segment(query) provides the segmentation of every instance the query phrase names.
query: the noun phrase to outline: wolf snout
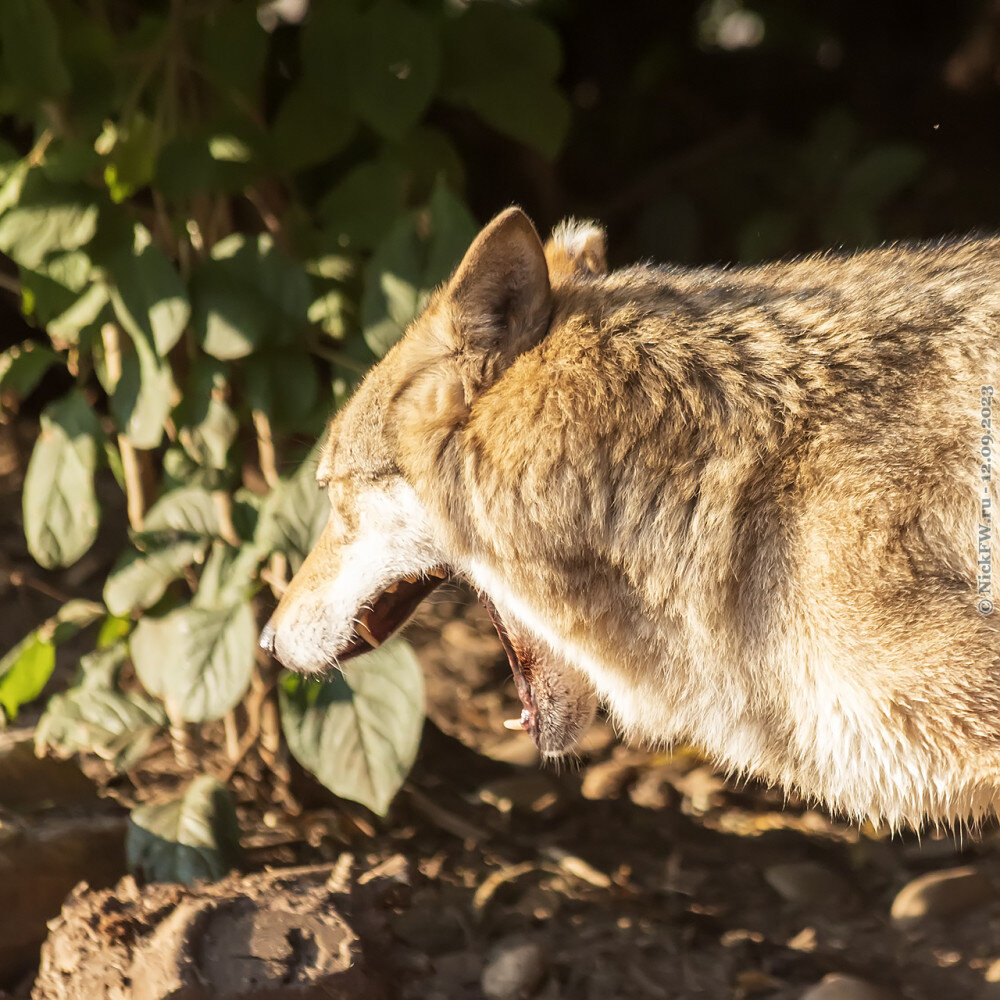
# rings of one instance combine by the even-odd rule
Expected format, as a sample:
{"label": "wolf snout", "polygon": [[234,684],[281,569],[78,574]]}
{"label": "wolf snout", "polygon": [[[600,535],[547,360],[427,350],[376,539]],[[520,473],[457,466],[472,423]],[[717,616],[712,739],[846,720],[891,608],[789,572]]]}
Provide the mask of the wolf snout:
{"label": "wolf snout", "polygon": [[275,639],[276,631],[270,621],[263,627],[260,633],[258,641],[259,646],[269,654],[273,656],[275,651]]}

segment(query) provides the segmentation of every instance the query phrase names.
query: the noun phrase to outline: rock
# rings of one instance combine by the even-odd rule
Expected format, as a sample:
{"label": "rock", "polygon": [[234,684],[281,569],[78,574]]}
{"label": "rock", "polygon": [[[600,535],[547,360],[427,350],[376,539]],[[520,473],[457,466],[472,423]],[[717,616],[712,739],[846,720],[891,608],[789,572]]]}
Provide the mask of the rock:
{"label": "rock", "polygon": [[996,884],[987,874],[974,866],[965,866],[926,873],[907,883],[894,899],[891,908],[891,918],[899,924],[907,925],[929,918],[939,918],[966,912],[998,897]]}
{"label": "rock", "polygon": [[854,976],[835,973],[826,976],[818,983],[807,989],[801,996],[801,1000],[893,1000],[893,996],[882,989]]}
{"label": "rock", "polygon": [[388,858],[358,877],[357,884],[367,903],[374,906],[395,908],[409,905],[412,887],[412,875],[409,861],[405,856],[397,854]]}
{"label": "rock", "polygon": [[763,873],[766,881],[785,901],[799,905],[820,906],[825,904],[839,906],[851,901],[853,893],[847,882],[837,874],[820,864],[809,861],[783,863],[769,866]]}
{"label": "rock", "polygon": [[82,887],[73,892],[59,917],[52,922],[31,1000],[199,1000],[272,1000],[292,994],[299,1000],[384,1000],[385,991],[365,962],[362,944],[351,923],[351,897],[328,888],[329,866],[231,877],[195,888],[158,884],[140,890],[131,878],[125,878],[112,890],[94,892]]}
{"label": "rock", "polygon": [[535,942],[511,941],[498,946],[482,972],[481,987],[486,1000],[520,1000],[536,993],[545,975],[546,967],[543,951],[540,945]]}
{"label": "rock", "polygon": [[46,922],[57,915],[68,893],[82,880],[102,888],[114,883],[126,871],[124,843],[126,817],[118,813],[74,816],[45,813],[28,819],[10,816],[0,818],[0,982],[8,982],[37,963],[39,949],[47,934]]}
{"label": "rock", "polygon": [[666,767],[652,769],[642,773],[629,790],[629,797],[635,805],[644,808],[657,810],[666,808],[676,800],[676,793],[672,783],[675,773],[674,769]]}
{"label": "rock", "polygon": [[580,791],[583,797],[590,800],[615,799],[621,795],[625,788],[634,778],[639,768],[632,757],[620,757],[616,755],[613,759],[586,767]]}

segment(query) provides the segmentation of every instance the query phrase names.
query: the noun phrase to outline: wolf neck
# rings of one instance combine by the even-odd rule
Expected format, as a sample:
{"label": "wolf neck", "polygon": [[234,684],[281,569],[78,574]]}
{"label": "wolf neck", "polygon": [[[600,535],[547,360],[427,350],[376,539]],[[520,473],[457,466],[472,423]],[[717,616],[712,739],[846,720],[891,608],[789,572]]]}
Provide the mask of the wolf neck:
{"label": "wolf neck", "polygon": [[[543,342],[523,355],[448,428],[438,423],[424,470],[426,504],[435,511],[460,565],[494,602],[590,677],[626,731],[650,740],[692,739],[730,767],[818,791],[830,805],[860,816],[884,812],[894,819],[946,815],[957,797],[973,795],[974,777],[955,773],[883,716],[891,694],[847,636],[836,635],[836,609],[815,603],[818,581],[798,579],[810,525],[801,478],[817,433],[844,403],[838,397],[844,369],[869,364],[862,351],[828,365],[807,328],[787,336],[750,310],[737,326],[724,326],[701,301],[678,294],[667,276],[644,273],[570,288],[557,302],[553,327]],[[829,306],[819,298],[812,312],[816,325],[828,322]],[[652,294],[636,297],[636,282],[648,281]],[[940,801],[927,801],[927,787],[939,788]]]}

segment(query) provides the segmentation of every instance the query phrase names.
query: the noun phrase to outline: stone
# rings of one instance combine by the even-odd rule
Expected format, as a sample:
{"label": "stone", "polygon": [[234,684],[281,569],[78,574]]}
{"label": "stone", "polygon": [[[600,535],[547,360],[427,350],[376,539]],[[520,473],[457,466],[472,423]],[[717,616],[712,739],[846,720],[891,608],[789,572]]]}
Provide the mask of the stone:
{"label": "stone", "polygon": [[966,912],[998,898],[997,886],[991,877],[977,867],[969,865],[960,867],[929,872],[914,879],[905,885],[896,896],[891,907],[891,917],[897,924],[908,925],[927,919],[946,917]]}
{"label": "stone", "polygon": [[624,757],[616,755],[609,760],[589,766],[585,770],[581,787],[581,793],[585,799],[593,800],[616,799],[621,795],[628,784],[632,782],[638,771],[638,765],[632,757]]}
{"label": "stone", "polygon": [[520,1000],[534,995],[539,988],[546,973],[546,965],[543,950],[537,942],[514,940],[502,943],[497,947],[483,970],[480,986],[487,1000]]}
{"label": "stone", "polygon": [[893,996],[881,988],[857,977],[836,973],[825,976],[819,983],[808,988],[801,996],[801,1000],[894,1000]]}
{"label": "stone", "polygon": [[799,905],[815,906],[830,905],[838,906],[849,902],[853,896],[851,888],[842,877],[820,864],[810,861],[800,861],[770,865],[763,873],[766,881],[785,901]]}
{"label": "stone", "polygon": [[41,966],[31,1000],[165,1000],[273,1000],[293,993],[297,1000],[385,1000],[385,988],[366,964],[361,941],[351,922],[351,896],[328,888],[329,866],[229,877],[220,882],[192,887],[156,884],[140,889],[131,878],[122,879],[114,889],[95,892],[80,886],[68,899],[43,948]]}

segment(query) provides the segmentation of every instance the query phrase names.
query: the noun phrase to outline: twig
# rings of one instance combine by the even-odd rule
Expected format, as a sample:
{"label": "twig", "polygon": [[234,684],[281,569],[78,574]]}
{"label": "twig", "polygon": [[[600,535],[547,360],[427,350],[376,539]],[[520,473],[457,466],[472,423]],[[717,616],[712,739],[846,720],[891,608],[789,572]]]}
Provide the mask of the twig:
{"label": "twig", "polygon": [[221,537],[229,544],[237,548],[241,545],[241,541],[235,529],[232,519],[232,497],[226,490],[217,490],[212,493],[213,504],[219,520]]}
{"label": "twig", "polygon": [[[116,439],[121,457],[127,504],[127,514],[130,526],[135,531],[141,531],[144,525],[145,499],[143,487],[141,465],[135,448],[125,435],[120,433]],[[101,332],[105,355],[105,362],[109,379],[116,386],[122,375],[121,347],[118,327],[113,323],[106,323],[101,327]]]}
{"label": "twig", "polygon": [[491,839],[491,833],[444,808],[410,784],[405,784],[404,789],[415,808],[438,827],[465,841],[469,840],[482,843]]}
{"label": "twig", "polygon": [[68,595],[29,575],[19,568],[10,568],[5,570],[9,581],[14,588],[26,587],[33,590],[61,603],[66,603],[71,599]]}
{"label": "twig", "polygon": [[252,414],[253,423],[256,434],[260,468],[265,481],[270,488],[275,488],[280,480],[278,470],[271,426],[268,415],[260,409],[253,409]]}
{"label": "twig", "polygon": [[192,769],[195,765],[195,760],[191,747],[190,734],[177,706],[171,698],[164,698],[169,725],[169,730],[174,758],[180,768],[187,770]]}
{"label": "twig", "polygon": [[234,762],[240,757],[240,746],[236,721],[234,710],[229,710],[223,718],[224,731],[227,756],[230,762]]}
{"label": "twig", "polygon": [[44,162],[45,153],[48,147],[55,138],[55,131],[51,128],[46,128],[41,134],[39,138],[33,147],[29,152],[27,158],[29,163],[32,167],[36,167],[40,165]]}

